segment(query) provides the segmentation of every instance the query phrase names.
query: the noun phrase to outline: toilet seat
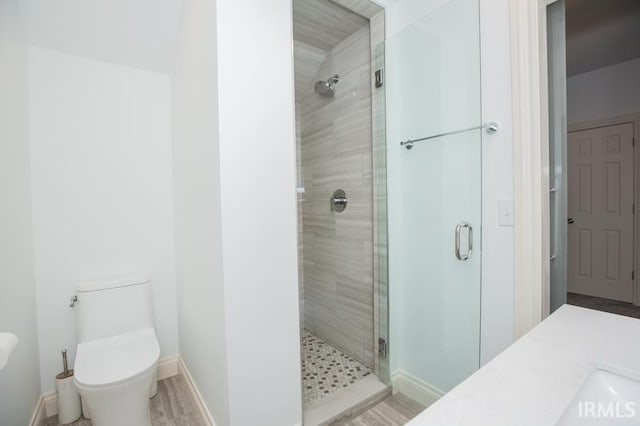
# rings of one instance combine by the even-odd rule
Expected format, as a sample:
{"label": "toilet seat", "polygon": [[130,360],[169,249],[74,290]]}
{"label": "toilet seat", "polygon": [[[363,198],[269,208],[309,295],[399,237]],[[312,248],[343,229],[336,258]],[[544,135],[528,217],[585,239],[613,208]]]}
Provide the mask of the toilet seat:
{"label": "toilet seat", "polygon": [[115,385],[128,381],[147,372],[150,368],[154,368],[159,357],[160,349],[154,329],[150,328],[137,331],[78,344],[74,368],[75,382],[82,387],[101,387]]}

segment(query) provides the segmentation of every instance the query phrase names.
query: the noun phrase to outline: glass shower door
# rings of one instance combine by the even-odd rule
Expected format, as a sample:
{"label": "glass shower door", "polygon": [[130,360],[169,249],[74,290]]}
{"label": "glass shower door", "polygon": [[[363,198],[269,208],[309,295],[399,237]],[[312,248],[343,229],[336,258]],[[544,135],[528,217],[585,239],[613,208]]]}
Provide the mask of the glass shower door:
{"label": "glass shower door", "polygon": [[483,130],[481,124],[479,19],[478,0],[453,0],[386,41],[387,151],[389,243],[390,339],[392,375],[406,377],[435,394],[447,391],[478,369],[480,348],[481,242],[481,146]]}

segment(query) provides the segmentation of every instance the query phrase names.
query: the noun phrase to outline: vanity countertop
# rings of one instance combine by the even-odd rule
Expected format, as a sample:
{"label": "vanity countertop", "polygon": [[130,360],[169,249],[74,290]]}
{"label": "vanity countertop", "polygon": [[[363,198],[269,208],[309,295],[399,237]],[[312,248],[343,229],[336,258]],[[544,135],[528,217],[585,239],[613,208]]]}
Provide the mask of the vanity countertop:
{"label": "vanity countertop", "polygon": [[408,426],[432,425],[515,426],[536,426],[555,425],[595,364],[605,364],[640,373],[640,320],[568,305],[564,305],[532,330],[463,382],[411,421]]}

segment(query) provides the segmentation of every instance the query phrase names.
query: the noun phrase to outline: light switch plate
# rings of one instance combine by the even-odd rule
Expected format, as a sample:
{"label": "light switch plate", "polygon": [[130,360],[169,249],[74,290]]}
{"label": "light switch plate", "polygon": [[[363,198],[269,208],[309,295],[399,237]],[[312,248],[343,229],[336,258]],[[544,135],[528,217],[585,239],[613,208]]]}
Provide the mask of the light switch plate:
{"label": "light switch plate", "polygon": [[498,222],[499,226],[514,226],[514,213],[513,200],[498,200]]}

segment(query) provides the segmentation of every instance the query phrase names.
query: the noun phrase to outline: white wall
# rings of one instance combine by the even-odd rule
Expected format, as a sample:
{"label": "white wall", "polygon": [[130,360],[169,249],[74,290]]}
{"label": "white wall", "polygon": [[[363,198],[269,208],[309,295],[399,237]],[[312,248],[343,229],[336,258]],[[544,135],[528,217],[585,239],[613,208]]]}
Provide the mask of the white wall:
{"label": "white wall", "polygon": [[219,0],[217,9],[218,41],[218,70],[222,216],[223,268],[224,272],[229,385],[230,420],[233,425],[293,425],[302,422],[297,268],[296,203],[296,176],[293,87],[292,20],[291,2],[287,0],[270,1],[254,0]]}
{"label": "white wall", "polygon": [[480,0],[481,38],[482,116],[484,122],[495,121],[501,126],[499,132],[491,136],[483,135],[482,160],[482,257],[481,366],[486,363],[511,344],[514,338],[514,227],[498,226],[498,203],[504,199],[513,206],[513,179],[511,63],[510,44],[509,0]]}
{"label": "white wall", "polygon": [[640,58],[634,60],[599,69],[572,77],[567,79],[567,104],[568,124],[581,123],[594,120],[610,118],[622,115],[640,113]]}
{"label": "white wall", "polygon": [[175,69],[172,79],[173,125],[173,181],[175,221],[175,246],[178,298],[180,353],[218,426],[229,425],[229,407],[227,393],[227,355],[225,327],[225,306],[222,261],[222,244],[220,182],[220,167],[217,94],[218,90],[216,16],[215,3],[207,0],[185,1]]}
{"label": "white wall", "polygon": [[23,0],[28,10],[28,19],[29,41],[32,45],[73,54],[88,58],[166,73],[170,72],[176,43],[182,0],[120,0],[98,1],[70,0]]}
{"label": "white wall", "polygon": [[27,47],[23,18],[18,0],[0,1],[0,251],[0,332],[11,332],[17,335],[19,342],[16,350],[6,366],[0,373],[0,425],[27,425],[40,394],[40,387],[34,277],[33,268],[32,221],[30,189],[28,125]]}
{"label": "white wall", "polygon": [[121,273],[138,272],[148,273],[152,277],[155,312],[155,325],[161,348],[161,357],[178,354],[177,333],[171,181],[170,111],[170,82],[168,76],[118,65],[86,59],[52,50],[29,47],[29,105],[35,265],[40,343],[41,381],[43,392],[53,390],[55,374],[61,370],[60,349],[67,348],[75,356],[75,317],[67,302],[80,281]]}
{"label": "white wall", "polygon": [[[511,123],[511,74],[509,32],[509,0],[480,0],[481,33],[482,115],[483,121],[497,121],[501,130],[494,136],[483,135],[482,160],[482,275],[481,364],[486,363],[513,342],[513,291],[514,281],[513,258],[513,228],[498,226],[498,201],[503,200],[513,201],[513,173]],[[392,37],[413,23],[445,4],[447,0],[399,0],[386,2],[387,38]],[[392,370],[401,366],[396,363],[401,354],[393,352],[409,349],[394,348],[393,335],[398,335],[400,323],[394,313],[394,283],[390,281],[391,296]]]}
{"label": "white wall", "polygon": [[217,425],[299,424],[302,417],[297,267],[296,184],[291,17],[291,4],[287,1],[272,2],[225,0],[213,4],[204,0],[185,1],[176,67],[172,83],[174,116],[173,149],[176,251],[178,283],[180,344],[181,353]]}

